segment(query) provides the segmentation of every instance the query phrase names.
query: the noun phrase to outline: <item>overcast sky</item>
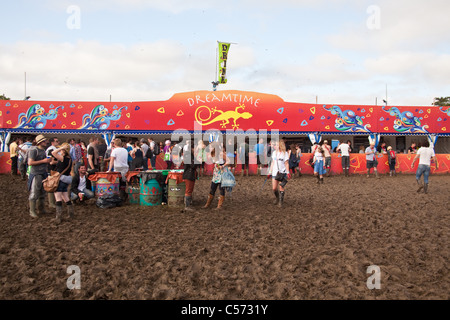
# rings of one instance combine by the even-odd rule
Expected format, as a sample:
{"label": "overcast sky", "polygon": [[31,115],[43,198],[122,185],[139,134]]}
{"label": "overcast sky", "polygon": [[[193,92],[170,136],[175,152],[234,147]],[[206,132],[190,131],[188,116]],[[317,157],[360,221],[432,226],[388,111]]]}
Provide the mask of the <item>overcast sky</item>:
{"label": "overcast sky", "polygon": [[286,101],[312,103],[331,104],[381,104],[387,93],[389,105],[430,105],[437,96],[450,96],[450,0],[275,0],[241,0],[237,1],[183,0],[15,0],[2,2],[2,18],[0,22],[0,93],[17,100],[23,99],[26,93],[33,100],[79,100],[109,101],[111,95],[113,101],[167,100],[175,93],[198,90],[211,90],[216,76],[216,55],[217,41],[231,42],[227,70],[228,84],[219,85],[218,90],[244,90],[275,94]]}

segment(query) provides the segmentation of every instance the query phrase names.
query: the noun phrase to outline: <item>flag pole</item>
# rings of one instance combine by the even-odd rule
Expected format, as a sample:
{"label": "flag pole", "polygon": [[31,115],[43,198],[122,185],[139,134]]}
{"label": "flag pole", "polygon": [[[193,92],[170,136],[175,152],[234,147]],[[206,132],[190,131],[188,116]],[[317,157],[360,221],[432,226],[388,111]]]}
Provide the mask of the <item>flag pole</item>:
{"label": "flag pole", "polygon": [[216,50],[216,60],[215,75],[214,81],[218,81],[218,66],[219,68],[218,61],[218,47],[219,41],[217,41]]}

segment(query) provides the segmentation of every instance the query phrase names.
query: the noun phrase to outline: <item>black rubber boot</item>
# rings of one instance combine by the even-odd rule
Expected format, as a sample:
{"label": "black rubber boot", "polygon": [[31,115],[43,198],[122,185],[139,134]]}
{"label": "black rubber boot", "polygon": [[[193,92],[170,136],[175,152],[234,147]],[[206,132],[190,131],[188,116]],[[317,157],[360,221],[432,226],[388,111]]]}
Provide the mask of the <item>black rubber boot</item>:
{"label": "black rubber boot", "polygon": [[275,190],[273,191],[276,198],[276,201],[275,199],[274,205],[275,205],[279,204],[280,198],[280,196],[278,190]]}
{"label": "black rubber boot", "polygon": [[188,211],[192,211],[193,210],[192,205],[192,196],[185,196],[184,200],[185,204],[185,208],[184,209]]}
{"label": "black rubber boot", "polygon": [[280,191],[278,206],[281,208],[283,205],[285,193],[285,191]]}
{"label": "black rubber boot", "polygon": [[423,189],[424,187],[424,193],[427,194],[428,192],[428,183],[425,183]]}

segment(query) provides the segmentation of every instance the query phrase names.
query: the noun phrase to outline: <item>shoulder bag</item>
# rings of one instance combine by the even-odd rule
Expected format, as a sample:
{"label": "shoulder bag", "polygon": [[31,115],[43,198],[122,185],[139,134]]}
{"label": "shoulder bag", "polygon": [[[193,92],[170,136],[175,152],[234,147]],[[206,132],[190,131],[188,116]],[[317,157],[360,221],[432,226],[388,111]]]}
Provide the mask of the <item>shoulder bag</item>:
{"label": "shoulder bag", "polygon": [[68,167],[62,172],[60,173],[56,171],[51,171],[51,173],[47,178],[43,180],[43,186],[45,191],[52,193],[56,191],[62,174],[64,174],[71,166],[72,161],[70,160]]}

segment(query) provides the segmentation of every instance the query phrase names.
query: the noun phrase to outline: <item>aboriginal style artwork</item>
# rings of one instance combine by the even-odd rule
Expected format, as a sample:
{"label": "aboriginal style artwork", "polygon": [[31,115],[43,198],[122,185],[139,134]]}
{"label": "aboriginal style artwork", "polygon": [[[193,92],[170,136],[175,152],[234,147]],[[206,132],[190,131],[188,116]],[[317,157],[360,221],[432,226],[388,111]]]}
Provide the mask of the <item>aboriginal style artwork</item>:
{"label": "aboriginal style artwork", "polygon": [[330,112],[334,115],[338,115],[335,121],[335,128],[341,132],[366,132],[370,133],[371,131],[369,130],[370,124],[364,125],[363,121],[363,117],[358,116],[354,111],[348,110],[342,111],[340,107],[336,106],[329,107],[324,104],[324,109]]}
{"label": "aboriginal style artwork", "polygon": [[382,111],[383,110],[391,115],[396,117],[393,127],[397,132],[404,133],[428,133],[427,129],[429,125],[421,125],[421,119],[424,119],[418,117],[414,115],[412,111],[407,110],[407,111],[402,112],[396,107],[392,107],[387,110],[383,105]]}
{"label": "aboriginal style artwork", "polygon": [[300,134],[307,135],[311,133],[332,134],[422,134],[450,135],[450,107],[427,106],[423,107],[401,106],[388,108],[374,105],[320,105],[312,103],[287,102],[278,96],[270,94],[246,91],[230,90],[212,91],[202,90],[174,94],[170,99],[161,101],[117,102],[82,101],[54,101],[0,100],[0,131],[13,132],[66,131],[84,133],[89,132],[108,133],[112,135],[125,134],[129,131],[152,134],[170,134],[176,130],[186,130],[192,133],[199,129],[205,132],[209,130],[245,132],[256,132],[277,130],[282,134]]}
{"label": "aboriginal style artwork", "polygon": [[53,120],[57,118],[59,109],[65,107],[61,106],[51,110],[47,114],[42,106],[39,104],[33,104],[27,111],[26,113],[20,113],[18,119],[18,124],[13,128],[24,129],[42,129],[46,127],[47,120]]}
{"label": "aboriginal style artwork", "polygon": [[120,119],[122,114],[122,110],[127,109],[126,105],[118,110],[114,110],[112,113],[108,114],[108,109],[103,105],[99,105],[92,109],[91,114],[84,114],[82,121],[82,126],[78,129],[99,130],[105,130],[109,128],[111,121],[115,121]]}
{"label": "aboriginal style artwork", "polygon": [[438,108],[441,109],[439,110],[446,114],[448,115],[446,116],[450,116],[450,107],[448,106],[446,107],[442,107]]}

